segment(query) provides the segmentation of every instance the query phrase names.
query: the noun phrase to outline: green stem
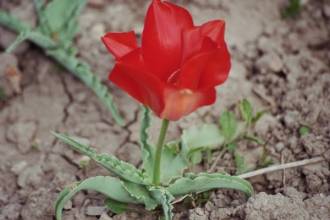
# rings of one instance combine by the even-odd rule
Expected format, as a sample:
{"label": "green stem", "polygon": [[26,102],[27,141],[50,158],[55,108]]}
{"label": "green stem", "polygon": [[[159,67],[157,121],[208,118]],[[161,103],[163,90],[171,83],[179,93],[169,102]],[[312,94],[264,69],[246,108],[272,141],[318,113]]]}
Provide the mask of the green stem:
{"label": "green stem", "polygon": [[156,152],[154,164],[153,175],[153,182],[155,185],[159,185],[160,183],[160,175],[161,169],[160,171],[161,165],[161,161],[162,153],[163,149],[162,149],[164,144],[165,138],[167,131],[169,123],[169,120],[165,119],[163,119],[161,128],[157,144]]}

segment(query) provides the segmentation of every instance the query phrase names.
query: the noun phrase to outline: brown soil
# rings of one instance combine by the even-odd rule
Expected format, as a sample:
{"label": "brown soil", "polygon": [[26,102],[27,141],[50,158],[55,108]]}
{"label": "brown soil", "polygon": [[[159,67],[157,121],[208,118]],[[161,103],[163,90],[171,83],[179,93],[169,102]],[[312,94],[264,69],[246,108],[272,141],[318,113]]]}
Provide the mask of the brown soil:
{"label": "brown soil", "polygon": [[[172,126],[169,138],[177,138],[183,128],[204,122],[216,122],[221,111],[226,108],[232,108],[241,98],[249,98],[258,109],[268,109],[268,113],[256,124],[256,132],[268,142],[266,148],[275,163],[289,162],[321,155],[325,155],[328,161],[318,164],[257,177],[250,179],[258,193],[247,201],[241,194],[227,191],[213,192],[208,202],[186,208],[176,208],[175,219],[207,220],[228,219],[275,220],[330,219],[329,169],[330,149],[330,4],[325,0],[303,1],[303,11],[297,19],[282,20],[280,11],[286,1],[282,0],[270,1],[248,0],[216,1],[185,0],[175,2],[185,5],[192,13],[197,24],[211,19],[222,18],[227,21],[227,38],[233,58],[233,68],[229,80],[219,90],[219,97],[216,105],[202,109]],[[72,181],[107,173],[93,164],[83,171],[78,166],[81,156],[56,141],[49,131],[57,130],[86,138],[103,152],[112,153],[136,165],[140,163],[137,132],[139,128],[138,105],[115,87],[110,85],[127,123],[123,129],[115,124],[110,114],[88,88],[45,56],[41,50],[26,42],[16,50],[14,55],[7,55],[2,52],[16,36],[0,26],[0,85],[7,95],[6,101],[0,101],[0,220],[44,220],[53,219],[53,205],[59,190]],[[80,17],[81,32],[77,38],[81,58],[91,64],[95,74],[101,76],[105,83],[113,62],[98,38],[107,31],[125,31],[133,29],[140,33],[143,26],[143,17],[148,1],[90,0],[90,4]],[[79,194],[66,206],[65,219],[93,220],[156,219],[153,215],[143,213],[130,213],[115,216],[111,213],[102,213],[103,197],[92,192]],[[0,1],[0,8],[7,10],[32,25],[36,24],[32,1]],[[254,167],[261,149],[243,143],[238,150],[245,152],[247,161]],[[230,154],[224,154],[216,169],[232,171],[233,161]],[[301,136],[298,131],[303,124],[311,128],[311,134]],[[9,67],[14,69],[14,78],[5,71]],[[155,120],[155,127],[159,126],[159,121]]]}

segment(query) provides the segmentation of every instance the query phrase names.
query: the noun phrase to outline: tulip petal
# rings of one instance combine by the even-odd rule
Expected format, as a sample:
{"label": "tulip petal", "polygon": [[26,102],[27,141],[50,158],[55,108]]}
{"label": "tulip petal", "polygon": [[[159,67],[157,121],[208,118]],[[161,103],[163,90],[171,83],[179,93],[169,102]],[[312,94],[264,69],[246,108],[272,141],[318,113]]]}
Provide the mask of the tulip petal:
{"label": "tulip petal", "polygon": [[206,36],[213,40],[218,46],[218,47],[222,47],[225,41],[224,39],[225,31],[225,22],[222,20],[216,20],[205,23],[201,27],[201,31],[203,36]]}
{"label": "tulip petal", "polygon": [[219,85],[223,83],[227,80],[231,67],[231,60],[229,52],[225,43],[221,48],[216,51],[212,56],[205,67],[199,84],[199,88],[206,88]]}
{"label": "tulip petal", "polygon": [[126,55],[138,47],[135,33],[132,30],[131,32],[117,33],[108,33],[104,36],[102,38],[103,43],[104,43],[108,50],[108,51],[114,55],[116,59],[120,59],[122,57]]}
{"label": "tulip petal", "polygon": [[231,67],[230,56],[225,44],[222,48],[218,49],[209,50],[209,48],[204,52],[196,55],[184,63],[178,76],[175,85],[181,88],[186,88],[194,90],[201,88],[208,88],[216,86],[222,84],[227,78]]}
{"label": "tulip petal", "polygon": [[159,0],[154,0],[149,8],[146,16],[144,29],[142,37],[142,51],[145,62],[151,72],[157,75],[160,79],[166,80],[169,75],[177,69],[178,69],[181,61],[182,47],[182,33],[184,29],[193,28],[193,23],[192,18],[188,11],[183,8],[168,2],[163,2]]}
{"label": "tulip petal", "polygon": [[191,113],[200,107],[213,104],[216,99],[216,92],[215,88],[210,88],[210,89],[194,91],[187,89],[180,90],[172,88],[166,90],[165,95],[165,106],[163,112],[161,113],[161,117],[170,120],[174,121],[178,120],[182,117],[187,115]]}
{"label": "tulip petal", "polygon": [[158,78],[151,74],[146,71],[143,61],[140,48],[136,50],[125,56],[120,59],[116,64],[109,76],[109,79],[113,82],[119,87],[128,93],[132,97],[139,101],[141,103],[148,106],[157,114],[161,112],[163,108],[163,98],[164,84],[160,82]]}
{"label": "tulip petal", "polygon": [[182,61],[183,63],[196,54],[201,52],[201,50],[205,51],[205,38],[209,39],[215,44],[215,48],[220,48],[225,44],[224,37],[225,26],[225,22],[221,20],[216,20],[205,23],[201,26],[195,27],[188,29],[184,30],[183,33]]}

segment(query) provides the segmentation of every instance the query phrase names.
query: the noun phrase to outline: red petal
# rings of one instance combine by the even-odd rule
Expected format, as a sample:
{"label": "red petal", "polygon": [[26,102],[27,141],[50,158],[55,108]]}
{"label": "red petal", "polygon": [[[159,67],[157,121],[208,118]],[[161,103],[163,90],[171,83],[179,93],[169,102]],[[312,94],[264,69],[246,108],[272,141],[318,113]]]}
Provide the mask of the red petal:
{"label": "red petal", "polygon": [[230,61],[230,57],[224,38],[224,29],[225,25],[223,21],[211,21],[199,27],[192,28],[183,32],[183,48],[182,67],[180,71],[176,76],[176,81],[175,85],[181,88],[188,88],[194,90],[200,88],[209,88],[223,83],[227,79],[231,65]]}
{"label": "red petal", "polygon": [[203,52],[196,55],[184,63],[179,74],[176,84],[180,88],[186,88],[190,89],[195,90],[199,88],[209,88],[223,83],[227,78],[231,67],[230,58],[226,45],[219,49],[208,50],[210,49],[205,50],[208,52]]}
{"label": "red petal", "polygon": [[187,89],[180,90],[174,89],[167,89],[165,93],[165,107],[163,111],[160,116],[169,120],[175,121],[180,119],[180,118],[189,114],[196,110],[198,108],[206,105],[210,105],[214,103],[216,99],[216,92],[214,88],[211,88],[206,90],[194,91]]}
{"label": "red petal", "polygon": [[148,10],[146,18],[142,39],[142,50],[144,59],[152,73],[156,74],[165,81],[169,75],[177,69],[178,69],[181,61],[182,51],[181,52],[182,44],[182,33],[184,29],[191,28],[193,24],[192,18],[188,11],[182,8],[168,2],[163,2],[159,0],[154,0]]}
{"label": "red petal", "polygon": [[204,50],[205,38],[210,39],[211,39],[211,41],[215,43],[215,47],[214,48],[218,47],[219,48],[223,46],[225,44],[224,37],[225,24],[224,21],[218,20],[214,20],[216,21],[211,21],[202,25],[203,26],[194,27],[190,29],[184,30],[183,35],[183,47],[182,62],[184,62],[201,51],[202,50]]}
{"label": "red petal", "polygon": [[127,55],[117,62],[113,70],[109,76],[109,79],[126,92],[141,103],[150,107],[155,113],[159,115],[163,108],[163,98],[164,84],[160,82],[158,78],[151,74],[146,71],[143,61],[140,48],[136,50]]}
{"label": "red petal", "polygon": [[203,36],[206,36],[212,39],[218,46],[218,47],[222,47],[222,46],[225,41],[224,42],[225,26],[225,22],[221,20],[214,20],[216,21],[211,21],[201,26],[201,31]]}
{"label": "red petal", "polygon": [[207,63],[204,70],[199,84],[199,88],[208,88],[210,87],[219,85],[225,82],[228,77],[231,67],[231,59],[226,45],[224,44],[221,48],[217,50]]}
{"label": "red petal", "polygon": [[136,37],[134,32],[132,31],[133,32],[117,33],[107,33],[104,37],[103,35],[102,40],[109,51],[111,53],[115,56],[116,60],[124,56],[132,51],[138,47]]}

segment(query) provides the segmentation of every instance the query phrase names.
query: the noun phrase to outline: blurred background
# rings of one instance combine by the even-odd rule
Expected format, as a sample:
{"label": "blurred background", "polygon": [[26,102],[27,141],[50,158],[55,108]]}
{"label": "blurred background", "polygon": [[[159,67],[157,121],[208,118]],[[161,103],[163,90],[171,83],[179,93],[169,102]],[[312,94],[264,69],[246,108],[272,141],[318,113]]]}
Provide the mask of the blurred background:
{"label": "blurred background", "polygon": [[[107,173],[93,163],[81,169],[82,156],[60,143],[51,135],[50,131],[60,131],[85,138],[101,152],[111,153],[138,166],[141,162],[139,154],[138,137],[140,116],[138,104],[106,80],[114,61],[100,41],[100,37],[109,31],[116,32],[135,30],[139,36],[142,32],[145,13],[150,0],[89,0],[79,19],[80,29],[75,40],[79,57],[90,65],[94,73],[101,78],[111,91],[125,120],[125,127],[120,127],[114,122],[110,113],[87,87],[46,55],[40,48],[26,41],[11,54],[3,52],[15,39],[17,35],[0,25],[0,220],[44,220],[53,219],[53,205],[58,193],[65,185],[83,178]],[[226,37],[232,56],[232,68],[229,80],[218,89],[218,100],[214,106],[203,108],[171,126],[168,140],[178,138],[182,130],[192,125],[206,123],[217,123],[221,112],[227,109],[233,109],[241,99],[246,98],[252,102],[255,109],[268,111],[255,126],[255,132],[267,142],[266,151],[274,163],[283,163],[323,155],[330,159],[330,0],[275,0],[271,1],[249,0],[178,0],[170,2],[185,6],[192,14],[196,25],[214,19],[225,19],[227,27]],[[319,164],[258,177],[251,180],[257,192],[256,196],[248,201],[242,195],[227,191],[212,192],[209,200],[193,205],[189,204],[175,210],[177,219],[328,219],[330,207],[329,186],[330,174],[328,161]],[[66,207],[65,219],[93,220],[158,219],[153,215],[139,211],[120,215],[105,212],[102,206],[104,198],[94,193],[79,193]],[[0,0],[0,9],[10,13],[32,26],[36,27],[37,17],[32,0]],[[241,143],[238,148],[251,168],[256,169],[264,147]],[[217,165],[216,170],[231,172],[234,162],[231,153],[225,153]],[[159,121],[154,119],[152,133],[158,131]],[[307,128],[308,132],[301,132],[302,128]]]}

